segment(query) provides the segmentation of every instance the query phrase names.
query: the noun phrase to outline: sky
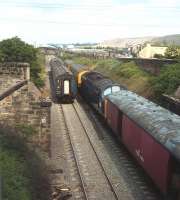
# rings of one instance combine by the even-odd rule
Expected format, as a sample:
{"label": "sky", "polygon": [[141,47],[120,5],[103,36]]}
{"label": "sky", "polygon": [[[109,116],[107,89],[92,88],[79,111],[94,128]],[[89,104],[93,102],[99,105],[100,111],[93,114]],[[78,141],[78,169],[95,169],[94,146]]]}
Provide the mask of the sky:
{"label": "sky", "polygon": [[29,0],[0,0],[0,40],[16,36],[27,42],[35,45],[51,43],[71,43],[100,42],[106,40],[118,38],[149,36],[159,36],[171,34],[180,34],[180,0],[98,0]]}

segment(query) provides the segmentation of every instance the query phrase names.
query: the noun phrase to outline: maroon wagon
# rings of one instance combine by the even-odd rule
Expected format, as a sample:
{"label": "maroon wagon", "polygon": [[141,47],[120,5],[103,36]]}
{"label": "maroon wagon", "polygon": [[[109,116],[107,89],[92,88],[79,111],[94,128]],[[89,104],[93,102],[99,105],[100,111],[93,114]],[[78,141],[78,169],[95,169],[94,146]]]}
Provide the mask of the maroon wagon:
{"label": "maroon wagon", "polygon": [[165,194],[167,194],[171,186],[175,187],[176,190],[180,191],[179,183],[180,183],[179,173],[180,165],[180,117],[157,105],[149,101],[144,98],[139,96],[134,93],[125,90],[111,95],[105,99],[104,106],[104,115],[109,125],[115,133],[117,135],[121,138],[122,141],[129,151],[136,159],[149,175],[160,190]]}

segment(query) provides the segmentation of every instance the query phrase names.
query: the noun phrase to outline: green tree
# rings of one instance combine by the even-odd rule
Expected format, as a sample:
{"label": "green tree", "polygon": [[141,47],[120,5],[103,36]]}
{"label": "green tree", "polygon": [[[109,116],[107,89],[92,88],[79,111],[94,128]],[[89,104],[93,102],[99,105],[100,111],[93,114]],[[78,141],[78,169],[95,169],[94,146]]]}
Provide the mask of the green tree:
{"label": "green tree", "polygon": [[166,94],[173,94],[179,86],[180,84],[180,63],[175,64],[171,65],[170,65],[162,69],[160,75],[153,80],[153,86],[155,94],[157,97],[161,97],[161,95],[165,93]]}
{"label": "green tree", "polygon": [[168,47],[165,53],[165,57],[171,59],[180,58],[180,47],[176,46],[172,46]]}
{"label": "green tree", "polygon": [[33,46],[25,43],[26,42],[21,41],[21,39],[17,37],[12,37],[14,38],[4,40],[0,42],[0,49],[1,51],[4,55],[4,61],[8,61],[23,62],[27,62],[31,64],[31,62],[35,61],[37,57],[36,58],[37,51]]}
{"label": "green tree", "polygon": [[0,61],[9,62],[26,62],[30,64],[31,68],[31,79],[38,87],[42,87],[44,83],[41,75],[42,71],[43,71],[38,59],[39,58],[38,55],[39,53],[37,49],[21,40],[21,39],[17,37],[12,37],[14,38],[7,39],[0,42]]}

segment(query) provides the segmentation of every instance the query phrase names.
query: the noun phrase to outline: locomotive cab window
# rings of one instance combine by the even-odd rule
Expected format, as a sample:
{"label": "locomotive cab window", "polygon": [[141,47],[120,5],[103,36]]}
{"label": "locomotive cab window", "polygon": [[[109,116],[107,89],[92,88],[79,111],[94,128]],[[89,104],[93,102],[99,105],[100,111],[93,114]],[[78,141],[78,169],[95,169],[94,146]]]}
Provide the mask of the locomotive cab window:
{"label": "locomotive cab window", "polygon": [[111,88],[107,88],[103,93],[104,96],[111,94]]}
{"label": "locomotive cab window", "polygon": [[120,91],[120,87],[118,86],[113,86],[112,89],[112,93]]}

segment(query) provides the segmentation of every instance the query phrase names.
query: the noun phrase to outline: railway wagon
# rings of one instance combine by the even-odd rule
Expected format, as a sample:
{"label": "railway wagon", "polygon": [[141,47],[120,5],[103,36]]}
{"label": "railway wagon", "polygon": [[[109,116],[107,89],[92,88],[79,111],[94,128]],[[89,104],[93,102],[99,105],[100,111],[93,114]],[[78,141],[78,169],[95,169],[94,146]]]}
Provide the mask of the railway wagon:
{"label": "railway wagon", "polygon": [[69,69],[73,74],[77,83],[77,86],[80,87],[81,83],[81,79],[83,75],[84,74],[90,71],[89,67],[85,65],[77,64],[73,63],[71,60],[67,60],[65,61],[66,67],[67,65]]}
{"label": "railway wagon", "polygon": [[84,73],[81,78],[81,83],[80,92],[86,99],[95,109],[101,113],[103,112],[103,101],[105,97],[106,96],[113,93],[117,92],[123,89],[125,89],[126,88],[122,86],[116,83],[115,83],[107,77],[97,72],[93,71],[89,71],[89,72]]}
{"label": "railway wagon", "polygon": [[110,95],[105,98],[104,109],[104,116],[108,124],[114,132],[121,140],[130,152],[144,169],[154,182],[156,185],[165,196],[172,196],[167,199],[176,200],[180,200],[180,117],[138,95],[129,91],[121,90],[123,91]]}
{"label": "railway wagon", "polygon": [[53,82],[56,96],[59,101],[66,103],[73,102],[77,94],[77,87],[76,82],[72,73],[66,68],[64,64],[60,59],[54,58],[50,61],[50,63],[51,69]]}

